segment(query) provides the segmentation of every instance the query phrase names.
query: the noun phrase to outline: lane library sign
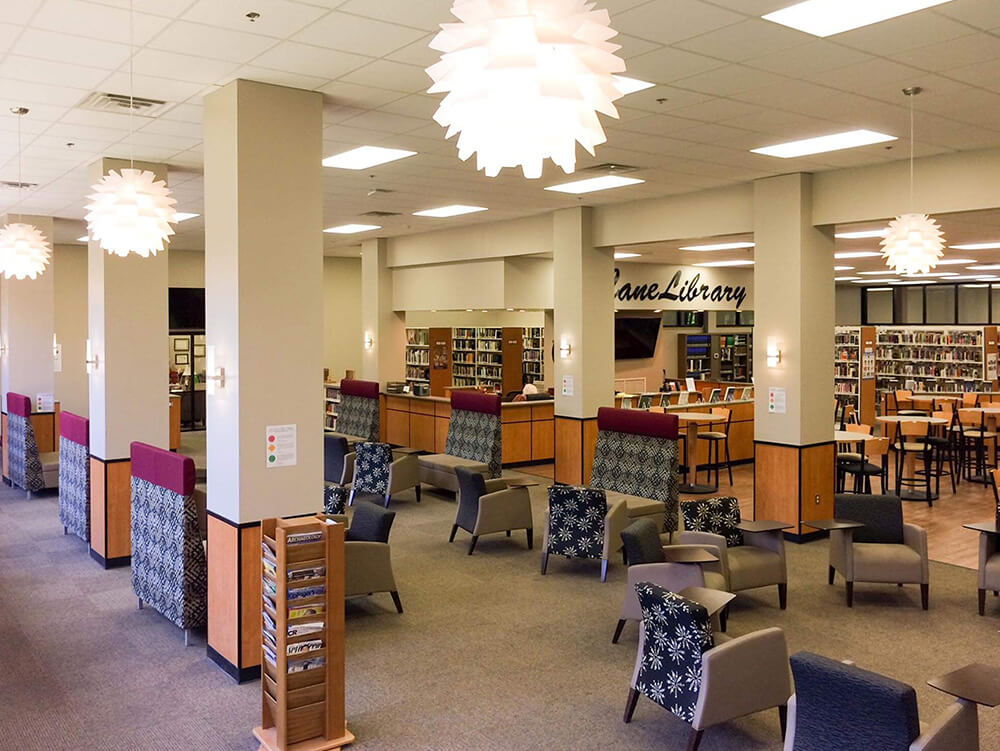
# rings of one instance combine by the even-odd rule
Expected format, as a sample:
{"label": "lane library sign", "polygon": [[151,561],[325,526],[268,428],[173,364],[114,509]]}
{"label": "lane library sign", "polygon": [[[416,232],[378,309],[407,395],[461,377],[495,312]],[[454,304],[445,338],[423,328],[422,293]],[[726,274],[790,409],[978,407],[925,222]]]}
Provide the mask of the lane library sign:
{"label": "lane library sign", "polygon": [[615,265],[614,299],[616,308],[638,310],[653,309],[695,311],[707,310],[736,311],[753,309],[753,270],[744,268],[710,268],[636,263]]}

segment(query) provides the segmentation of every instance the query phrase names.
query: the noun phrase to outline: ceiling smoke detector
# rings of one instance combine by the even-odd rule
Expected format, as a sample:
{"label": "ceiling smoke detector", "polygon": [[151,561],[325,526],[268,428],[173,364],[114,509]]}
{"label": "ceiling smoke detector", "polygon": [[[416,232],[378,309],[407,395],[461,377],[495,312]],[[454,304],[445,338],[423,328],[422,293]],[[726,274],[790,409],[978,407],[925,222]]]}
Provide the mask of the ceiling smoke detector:
{"label": "ceiling smoke detector", "polygon": [[382,218],[387,217],[399,216],[401,212],[385,211],[373,210],[361,214],[361,216]]}
{"label": "ceiling smoke detector", "polygon": [[156,99],[103,92],[94,92],[86,97],[78,106],[78,108],[107,113],[126,114],[130,113],[138,116],[150,118],[159,116],[172,106],[165,101]]}

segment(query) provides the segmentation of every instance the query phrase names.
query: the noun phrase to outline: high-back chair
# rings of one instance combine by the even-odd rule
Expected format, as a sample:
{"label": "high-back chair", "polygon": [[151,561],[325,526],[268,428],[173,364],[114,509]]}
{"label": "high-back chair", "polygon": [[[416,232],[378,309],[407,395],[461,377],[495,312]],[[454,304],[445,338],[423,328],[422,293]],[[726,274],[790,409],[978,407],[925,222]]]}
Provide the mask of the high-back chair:
{"label": "high-back chair", "polygon": [[451,395],[451,413],[444,454],[421,455],[418,459],[421,481],[457,493],[459,489],[455,468],[461,466],[485,474],[490,478],[501,477],[502,451],[501,403],[499,395],[488,395],[471,391],[453,391]]}
{"label": "high-back chair", "polygon": [[928,750],[979,751],[978,721],[976,705],[961,699],[954,702],[922,731],[915,691],[911,686],[852,665],[807,652],[798,652],[789,659],[794,679],[795,691],[788,704],[788,724],[783,751],[844,751],[848,749],[869,749],[881,751],[923,751]]}
{"label": "high-back chair", "polygon": [[893,392],[896,413],[899,414],[899,410],[908,410],[913,409],[912,390],[898,389]]}
{"label": "high-back chair", "polygon": [[680,505],[684,526],[679,538],[681,544],[702,546],[711,549],[718,557],[725,590],[733,593],[754,588],[777,585],[780,609],[787,608],[787,567],[783,532],[779,529],[766,532],[745,532],[739,529],[741,514],[738,500],[732,497],[684,501]]}
{"label": "high-back chair", "polygon": [[481,473],[474,472],[464,467],[457,467],[455,471],[459,482],[458,507],[449,542],[453,542],[458,529],[462,528],[473,536],[467,553],[472,556],[480,535],[503,532],[509,537],[512,530],[525,530],[528,550],[533,548],[533,522],[529,493],[526,487],[510,488],[504,479],[486,480]]}
{"label": "high-back chair", "polygon": [[784,632],[778,628],[763,629],[734,639],[714,635],[707,610],[702,605],[651,583],[639,582],[636,589],[642,613],[642,627],[623,722],[631,723],[640,694],[645,696],[691,726],[687,750],[697,751],[706,728],[757,712],[777,707],[784,731],[786,706],[792,692],[788,666],[788,652]]}
{"label": "high-back chair", "polygon": [[879,477],[881,482],[880,492],[887,495],[889,491],[888,475],[890,442],[888,437],[870,439],[864,443],[865,456],[861,460],[843,462],[838,465],[838,470],[855,477],[854,492],[871,494],[871,477]]}
{"label": "high-back chair", "polygon": [[836,519],[861,523],[862,527],[854,529],[835,529],[830,531],[828,583],[832,585],[837,571],[845,578],[847,606],[853,607],[854,582],[910,584],[920,584],[922,608],[927,611],[929,604],[929,565],[926,531],[916,525],[903,523],[902,503],[899,497],[882,495],[838,494],[834,500],[834,515]]}
{"label": "high-back chair", "polygon": [[[930,424],[925,421],[910,421],[904,420],[898,424],[895,447],[896,453],[896,485],[898,493],[902,493],[905,488],[912,488],[913,492],[922,491],[929,506],[933,505],[932,487],[933,469],[932,461],[933,449],[929,439]],[[914,473],[908,477],[905,473],[908,457],[914,459]],[[923,465],[921,470],[915,466],[918,461]]]}
{"label": "high-back chair", "polygon": [[338,411],[336,435],[344,436],[352,443],[362,441],[378,441],[380,436],[379,382],[343,379],[340,386],[341,400]]}
{"label": "high-back chair", "polygon": [[350,483],[353,477],[354,463],[356,459],[356,454],[350,450],[348,440],[344,436],[330,433],[325,433],[324,438],[324,481],[344,485]]}
{"label": "high-back chair", "polygon": [[195,467],[192,458],[134,441],[131,445],[131,550],[132,584],[141,609],[147,603],[185,632],[185,646],[189,643],[190,630],[207,624],[207,563],[199,528],[197,503],[195,499]]}
{"label": "high-back chair", "polygon": [[966,392],[962,394],[962,408],[969,408],[976,407],[979,402],[979,394],[972,392]]}
{"label": "high-back chair", "polygon": [[649,516],[665,531],[674,531],[677,527],[677,506],[679,499],[678,453],[678,418],[671,413],[653,413],[600,407],[598,411],[598,434],[589,486],[607,491],[610,501],[624,500],[628,517],[634,519]]}
{"label": "high-back chair", "polygon": [[7,411],[7,430],[9,475],[12,485],[25,491],[28,497],[44,489],[57,487],[59,475],[59,453],[54,451],[40,455],[31,419],[31,401],[29,397],[15,392],[8,392],[6,401]]}
{"label": "high-back chair", "polygon": [[987,471],[989,467],[987,448],[991,445],[995,456],[997,450],[998,434],[987,429],[985,422],[985,414],[977,409],[973,408],[960,408],[958,412],[959,444],[959,455],[967,480],[988,483]]}
{"label": "high-back chair", "polygon": [[71,532],[85,541],[90,541],[90,472],[89,449],[89,420],[70,412],[62,411],[60,417],[59,490],[59,517],[64,529],[64,533]]}
{"label": "high-back chair", "polygon": [[415,455],[407,453],[395,457],[390,444],[373,442],[363,442],[355,445],[356,457],[353,480],[351,484],[348,504],[353,505],[358,496],[381,503],[388,507],[392,495],[410,488],[414,488],[417,502],[421,501],[421,491],[419,475],[419,468]]}
{"label": "high-back chair", "polygon": [[601,559],[601,582],[606,581],[610,555],[621,547],[620,533],[627,525],[624,500],[609,504],[603,490],[565,485],[553,485],[548,488],[549,506],[545,521],[541,567],[541,573],[546,575],[549,554],[560,555],[568,558]]}

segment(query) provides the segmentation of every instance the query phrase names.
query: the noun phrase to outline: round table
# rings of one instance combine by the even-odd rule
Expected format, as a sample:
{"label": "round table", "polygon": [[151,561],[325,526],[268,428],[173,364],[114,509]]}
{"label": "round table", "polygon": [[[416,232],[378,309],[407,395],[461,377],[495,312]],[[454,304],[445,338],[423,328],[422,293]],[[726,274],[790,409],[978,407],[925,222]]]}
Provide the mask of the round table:
{"label": "round table", "polygon": [[700,424],[710,424],[727,421],[725,416],[701,412],[672,412],[678,419],[681,426],[686,431],[686,462],[688,482],[680,486],[680,491],[685,493],[704,494],[715,492],[717,488],[711,485],[698,485],[697,480],[697,437]]}
{"label": "round table", "polygon": [[[950,423],[950,419],[946,418],[919,416],[900,416],[885,416],[877,417],[876,420],[884,424],[893,424],[897,425],[903,422],[914,422],[927,423],[932,426],[939,425],[946,425]],[[912,491],[897,492],[901,499],[905,500],[920,501],[924,501],[928,500],[927,495]],[[906,459],[907,467],[910,471],[911,476],[914,476],[914,458],[911,453]],[[937,500],[939,494],[931,493],[930,500]]]}
{"label": "round table", "polygon": [[858,443],[865,442],[877,439],[879,437],[873,435],[843,430],[835,430],[835,442],[840,443]]}

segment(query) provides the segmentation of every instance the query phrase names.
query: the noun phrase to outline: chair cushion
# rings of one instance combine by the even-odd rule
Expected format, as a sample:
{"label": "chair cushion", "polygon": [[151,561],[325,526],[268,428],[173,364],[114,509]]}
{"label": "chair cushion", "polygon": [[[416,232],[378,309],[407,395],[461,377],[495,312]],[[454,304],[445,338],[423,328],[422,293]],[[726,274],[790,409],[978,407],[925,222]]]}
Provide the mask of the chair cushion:
{"label": "chair cushion", "polygon": [[489,471],[489,466],[485,463],[447,454],[429,454],[418,456],[418,462],[421,467],[425,467],[454,473],[456,467],[464,467],[474,472],[484,473]]}
{"label": "chair cushion", "polygon": [[922,578],[922,560],[920,554],[908,546],[901,544],[869,543],[855,543],[853,547],[854,561],[854,581],[898,583],[919,583]]}
{"label": "chair cushion", "polygon": [[903,544],[903,526],[902,503],[897,496],[849,494],[839,494],[835,496],[834,513],[835,518],[855,521],[865,524],[865,527],[854,530],[853,539],[854,543],[878,543]]}
{"label": "chair cushion", "polygon": [[727,438],[727,434],[723,432],[713,431],[708,431],[704,432],[698,432],[698,439],[713,440],[723,440]]}
{"label": "chair cushion", "polygon": [[648,516],[652,516],[661,515],[665,512],[666,506],[664,502],[614,491],[604,491],[610,506],[620,501],[625,501],[627,512],[627,516],[632,519],[636,519]]}
{"label": "chair cushion", "polygon": [[784,569],[780,556],[776,553],[766,549],[743,545],[737,547],[729,548],[727,555],[730,577],[730,586],[733,591],[742,590],[771,585],[784,580]]}
{"label": "chair cushion", "polygon": [[657,525],[648,518],[639,518],[631,523],[628,527],[621,532],[621,537],[624,544],[625,555],[629,565],[656,563],[666,561]]}
{"label": "chair cushion", "polygon": [[703,575],[706,588],[722,591],[726,591],[726,585],[724,576],[720,573],[703,569]]}
{"label": "chair cushion", "polygon": [[346,541],[359,541],[387,543],[395,513],[375,504],[366,501],[362,501],[355,504],[355,511],[345,535]]}
{"label": "chair cushion", "polygon": [[59,452],[48,452],[39,454],[39,458],[43,471],[48,472],[53,470],[57,471],[59,466]]}

